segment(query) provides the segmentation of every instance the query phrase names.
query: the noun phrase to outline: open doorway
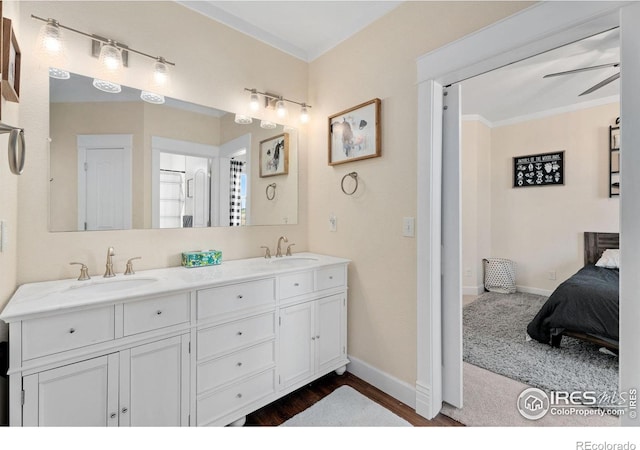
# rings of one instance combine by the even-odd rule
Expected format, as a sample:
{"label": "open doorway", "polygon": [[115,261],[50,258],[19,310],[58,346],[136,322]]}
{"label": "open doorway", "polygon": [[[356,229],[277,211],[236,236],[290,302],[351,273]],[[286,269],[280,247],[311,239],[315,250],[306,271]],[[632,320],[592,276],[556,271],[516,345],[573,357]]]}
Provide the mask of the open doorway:
{"label": "open doorway", "polygon": [[[497,392],[507,392],[512,397],[530,386],[548,391],[575,391],[587,389],[602,393],[618,392],[618,357],[607,349],[609,340],[615,353],[618,337],[618,268],[598,268],[588,275],[599,276],[611,283],[602,294],[583,299],[586,289],[594,292],[598,287],[589,286],[581,291],[564,286],[552,299],[572,302],[572,318],[542,315],[535,326],[554,320],[554,330],[547,330],[547,336],[531,332],[538,342],[527,335],[527,329],[559,286],[577,272],[587,270],[584,254],[592,249],[584,245],[586,232],[619,233],[620,198],[608,196],[617,171],[610,164],[610,156],[616,152],[610,132],[619,116],[619,85],[615,79],[619,71],[619,32],[615,29],[461,82],[463,119],[461,136],[462,264],[465,386],[475,386],[465,390],[465,411],[446,410],[451,416],[472,425],[524,424],[515,407],[489,416],[485,413],[488,403],[505,404]],[[485,291],[486,268],[491,267],[484,258],[490,258],[492,263],[511,263],[516,269],[517,279],[490,280],[489,291]],[[564,323],[584,334],[596,335],[604,341],[597,344],[565,335],[559,326]],[[554,421],[567,425],[616,425],[618,420],[608,417],[601,420]],[[598,68],[543,78],[547,74],[594,66]],[[592,320],[604,326],[597,334],[593,327]],[[581,96],[590,86],[601,86],[592,92]],[[559,347],[551,348],[552,334]]]}
{"label": "open doorway", "polygon": [[[640,8],[636,5],[621,6],[608,3],[583,2],[580,8],[570,8],[562,4],[552,3],[537,4],[525,12],[419,58],[417,66],[419,86],[418,93],[418,220],[429,225],[418,236],[418,270],[421,275],[418,281],[418,366],[416,388],[416,409],[422,416],[433,417],[440,411],[443,398],[443,383],[448,383],[441,364],[443,339],[442,328],[451,326],[442,315],[441,287],[438,281],[441,274],[441,252],[446,253],[451,251],[441,247],[441,232],[442,206],[439,200],[442,192],[441,183],[446,187],[451,187],[452,180],[442,180],[442,171],[438,163],[443,152],[442,135],[442,101],[443,87],[505,65],[620,25],[621,39],[621,95],[625,100],[621,105],[620,115],[633,122],[640,113],[640,103],[633,92],[640,68],[636,58],[638,37],[637,24],[640,20]],[[632,180],[640,176],[640,155],[628,152],[623,161],[624,178],[621,178],[621,195],[620,244],[623,249],[620,283],[620,340],[623,344],[620,350],[620,388],[624,391],[637,385],[640,362],[635,356],[640,346],[633,320],[639,309],[635,297],[640,287],[640,279],[634,275],[640,268],[640,261],[633,257],[640,249],[638,234],[640,216],[632,205],[637,186]],[[634,146],[640,139],[640,130],[622,126],[622,140],[626,146]],[[623,417],[622,424],[631,425],[637,422],[636,417]],[[506,41],[505,36],[514,37]]]}

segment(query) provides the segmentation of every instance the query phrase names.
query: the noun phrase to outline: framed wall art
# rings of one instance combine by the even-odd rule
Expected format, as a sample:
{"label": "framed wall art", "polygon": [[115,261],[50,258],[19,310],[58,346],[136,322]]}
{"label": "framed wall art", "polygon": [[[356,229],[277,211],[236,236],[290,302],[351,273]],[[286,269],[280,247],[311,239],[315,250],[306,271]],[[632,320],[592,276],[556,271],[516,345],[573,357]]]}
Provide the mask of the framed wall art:
{"label": "framed wall art", "polygon": [[328,165],[334,165],[381,156],[381,143],[380,120],[381,103],[380,99],[376,98],[329,117],[328,122]]}
{"label": "framed wall art", "polygon": [[8,101],[15,102],[19,102],[21,53],[17,40],[12,28],[12,24],[11,20],[7,18],[2,18],[2,94]]}
{"label": "framed wall art", "polygon": [[289,156],[289,133],[284,133],[277,136],[261,141],[259,146],[260,168],[260,177],[265,177],[288,174]]}
{"label": "framed wall art", "polygon": [[513,188],[555,185],[564,185],[564,151],[559,152],[513,157]]}

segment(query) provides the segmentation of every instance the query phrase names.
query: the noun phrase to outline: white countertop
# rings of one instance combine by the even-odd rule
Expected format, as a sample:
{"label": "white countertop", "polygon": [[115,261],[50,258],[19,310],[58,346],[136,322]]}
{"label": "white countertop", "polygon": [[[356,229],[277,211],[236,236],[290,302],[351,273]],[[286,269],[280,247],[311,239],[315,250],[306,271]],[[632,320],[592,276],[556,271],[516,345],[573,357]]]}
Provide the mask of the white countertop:
{"label": "white countertop", "polygon": [[[120,273],[115,278],[105,278],[95,275],[91,280],[79,281],[75,278],[61,280],[24,284],[19,287],[0,315],[0,319],[8,323],[28,316],[71,308],[86,307],[139,297],[143,297],[177,291],[184,291],[253,278],[311,269],[329,265],[349,263],[348,259],[304,252],[288,257],[266,259],[262,257],[258,258],[224,261],[219,265],[193,268],[177,267],[142,271],[126,276]],[[128,280],[140,280],[142,284],[109,292],[89,292],[84,285],[116,283]]]}

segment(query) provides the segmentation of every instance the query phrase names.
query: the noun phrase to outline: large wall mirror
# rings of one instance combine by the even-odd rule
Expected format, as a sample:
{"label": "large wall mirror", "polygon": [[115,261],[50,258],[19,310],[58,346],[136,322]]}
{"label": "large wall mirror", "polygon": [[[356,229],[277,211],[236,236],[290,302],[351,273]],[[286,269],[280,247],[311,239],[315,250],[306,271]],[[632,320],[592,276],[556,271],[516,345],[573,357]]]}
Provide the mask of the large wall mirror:
{"label": "large wall mirror", "polygon": [[67,231],[295,224],[298,220],[298,135],[295,129],[254,119],[240,120],[232,113],[168,98],[160,105],[141,100],[141,91],[123,86],[120,93],[107,93],[94,88],[92,78],[72,74],[67,80],[50,78],[50,231]]}

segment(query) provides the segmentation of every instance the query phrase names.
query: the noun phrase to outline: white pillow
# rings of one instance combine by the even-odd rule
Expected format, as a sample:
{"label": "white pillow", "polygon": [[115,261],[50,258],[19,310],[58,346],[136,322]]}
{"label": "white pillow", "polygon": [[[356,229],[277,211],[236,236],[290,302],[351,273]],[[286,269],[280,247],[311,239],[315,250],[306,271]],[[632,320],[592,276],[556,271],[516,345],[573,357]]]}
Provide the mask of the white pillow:
{"label": "white pillow", "polygon": [[606,249],[603,253],[601,257],[596,263],[595,265],[599,267],[619,269],[620,263],[620,249]]}

